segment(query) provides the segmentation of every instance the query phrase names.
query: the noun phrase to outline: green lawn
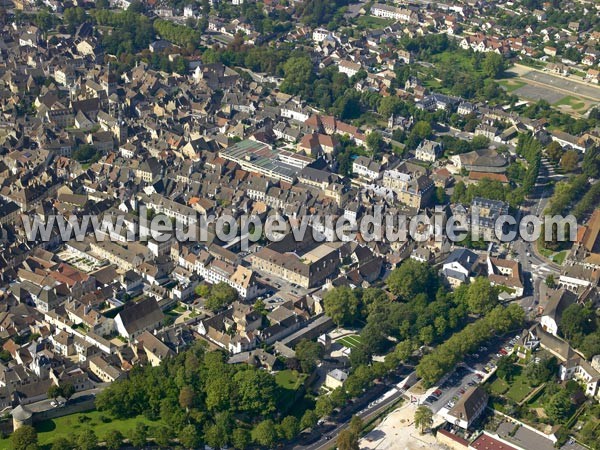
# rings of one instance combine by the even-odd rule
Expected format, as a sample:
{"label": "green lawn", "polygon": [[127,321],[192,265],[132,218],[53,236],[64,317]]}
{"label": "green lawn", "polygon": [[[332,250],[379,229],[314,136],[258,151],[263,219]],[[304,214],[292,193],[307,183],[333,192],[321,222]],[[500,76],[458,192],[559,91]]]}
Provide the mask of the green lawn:
{"label": "green lawn", "polygon": [[506,381],[497,377],[495,379],[490,385],[490,390],[493,395],[499,397],[501,396],[509,399],[517,403],[521,402],[534,388],[532,388],[527,380],[521,373],[521,366],[517,366],[516,372],[511,381]]}
{"label": "green lawn", "polygon": [[307,374],[302,374],[297,371],[293,370],[284,370],[279,372],[275,376],[275,380],[277,384],[284,389],[291,390],[297,390],[302,384],[307,377]]}
{"label": "green lawn", "polygon": [[461,68],[470,72],[481,72],[481,69],[474,69],[470,51],[460,50],[450,50],[437,54],[432,57],[433,63],[442,67],[452,67]]}
{"label": "green lawn", "polygon": [[514,379],[511,383],[511,385],[506,395],[509,398],[517,403],[522,401],[532,390],[529,384],[524,378],[519,376]]}
{"label": "green lawn", "polygon": [[[156,427],[163,423],[151,421],[142,416],[129,419],[112,419],[109,414],[95,410],[84,413],[79,413],[37,423],[35,427],[38,433],[39,444],[50,449],[50,445],[59,437],[64,437],[71,438],[87,428],[93,429],[101,442],[109,431],[119,430],[125,437],[139,422],[144,423],[149,426],[150,430],[149,434],[152,435],[152,427]],[[0,440],[0,450],[10,450],[10,438]]]}
{"label": "green lawn", "polygon": [[433,78],[428,78],[423,81],[423,85],[431,90],[441,90],[441,85],[440,81]]}
{"label": "green lawn", "polygon": [[347,347],[351,349],[356,347],[360,342],[360,336],[356,335],[352,335],[350,336],[346,336],[339,339],[336,341]]}
{"label": "green lawn", "polygon": [[505,394],[509,388],[509,385],[503,380],[499,378],[496,378],[492,384],[491,382],[490,389],[491,393],[497,396],[499,396]]}
{"label": "green lawn", "polygon": [[583,109],[585,106],[585,104],[580,98],[569,95],[567,95],[557,102],[554,103],[554,106],[568,106],[575,110]]}
{"label": "green lawn", "polygon": [[515,79],[503,79],[498,81],[499,84],[509,93],[514,91],[526,85],[526,83],[522,81]]}
{"label": "green lawn", "polygon": [[538,244],[537,248],[539,253],[543,256],[547,258],[560,265],[562,265],[567,255],[567,251],[565,250],[561,251],[557,253],[545,248],[541,245]]}
{"label": "green lawn", "polygon": [[553,256],[553,261],[558,264],[561,265],[562,265],[567,254],[567,251],[561,251]]}
{"label": "green lawn", "polygon": [[539,408],[544,407],[548,399],[545,393],[546,388],[545,387],[542,389],[529,399],[527,404],[531,408]]}
{"label": "green lawn", "polygon": [[363,15],[356,18],[355,21],[357,28],[362,29],[374,29],[385,28],[385,27],[393,24],[394,20],[377,17],[367,15]]}
{"label": "green lawn", "polygon": [[294,370],[284,370],[276,373],[275,378],[275,382],[281,389],[278,390],[277,401],[277,406],[280,413],[293,415],[300,417],[304,414],[305,410],[311,407],[305,395],[299,396],[299,391],[306,379],[307,375]]}

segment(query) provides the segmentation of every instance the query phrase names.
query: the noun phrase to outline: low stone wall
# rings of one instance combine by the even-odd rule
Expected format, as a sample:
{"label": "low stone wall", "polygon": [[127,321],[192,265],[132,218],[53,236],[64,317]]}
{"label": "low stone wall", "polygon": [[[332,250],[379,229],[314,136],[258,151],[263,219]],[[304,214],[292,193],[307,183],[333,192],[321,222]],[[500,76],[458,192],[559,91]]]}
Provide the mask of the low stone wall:
{"label": "low stone wall", "polygon": [[42,421],[61,417],[72,414],[90,411],[95,409],[95,405],[94,398],[90,398],[82,401],[67,404],[61,407],[52,408],[45,411],[33,413],[32,419],[34,424]]}

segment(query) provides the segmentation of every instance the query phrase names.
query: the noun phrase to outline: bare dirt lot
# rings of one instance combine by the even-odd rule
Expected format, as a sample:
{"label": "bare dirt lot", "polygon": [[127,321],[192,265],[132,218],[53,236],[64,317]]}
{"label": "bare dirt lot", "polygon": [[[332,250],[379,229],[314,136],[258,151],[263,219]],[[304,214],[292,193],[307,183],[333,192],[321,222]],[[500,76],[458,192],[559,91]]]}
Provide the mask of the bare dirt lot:
{"label": "bare dirt lot", "polygon": [[373,430],[364,437],[359,443],[361,449],[395,450],[439,449],[444,448],[436,442],[435,438],[429,433],[421,435],[414,425],[414,416],[416,404],[407,403],[402,406],[391,413]]}

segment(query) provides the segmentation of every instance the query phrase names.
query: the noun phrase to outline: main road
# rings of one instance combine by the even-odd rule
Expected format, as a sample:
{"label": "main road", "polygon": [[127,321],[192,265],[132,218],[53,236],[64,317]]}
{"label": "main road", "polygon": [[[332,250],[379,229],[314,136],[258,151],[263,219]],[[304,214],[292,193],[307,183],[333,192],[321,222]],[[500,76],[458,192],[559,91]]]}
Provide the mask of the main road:
{"label": "main road", "polygon": [[[311,434],[298,442],[287,447],[288,450],[298,450],[302,449],[313,450],[326,450],[335,446],[336,439],[340,432],[347,428],[352,417],[355,415],[362,419],[366,423],[381,415],[395,403],[399,401],[404,395],[404,389],[398,389],[398,384],[396,380],[374,386],[361,397],[345,407],[327,423],[315,426]],[[413,370],[411,367],[403,367],[400,372],[405,374],[403,379],[409,376],[403,369]]]}

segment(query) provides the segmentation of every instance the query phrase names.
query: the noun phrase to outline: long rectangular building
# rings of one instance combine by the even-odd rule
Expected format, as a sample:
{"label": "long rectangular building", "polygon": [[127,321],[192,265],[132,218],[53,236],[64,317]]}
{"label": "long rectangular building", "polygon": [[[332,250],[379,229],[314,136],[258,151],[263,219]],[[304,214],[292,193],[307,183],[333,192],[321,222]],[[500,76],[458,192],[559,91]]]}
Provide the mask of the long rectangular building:
{"label": "long rectangular building", "polygon": [[298,173],[305,167],[311,163],[313,159],[301,154],[295,153],[288,150],[277,149],[265,143],[248,139],[239,142],[223,150],[219,153],[222,158],[236,162],[243,169],[247,171],[260,174],[274,179],[286,181],[291,183],[295,180]]}

